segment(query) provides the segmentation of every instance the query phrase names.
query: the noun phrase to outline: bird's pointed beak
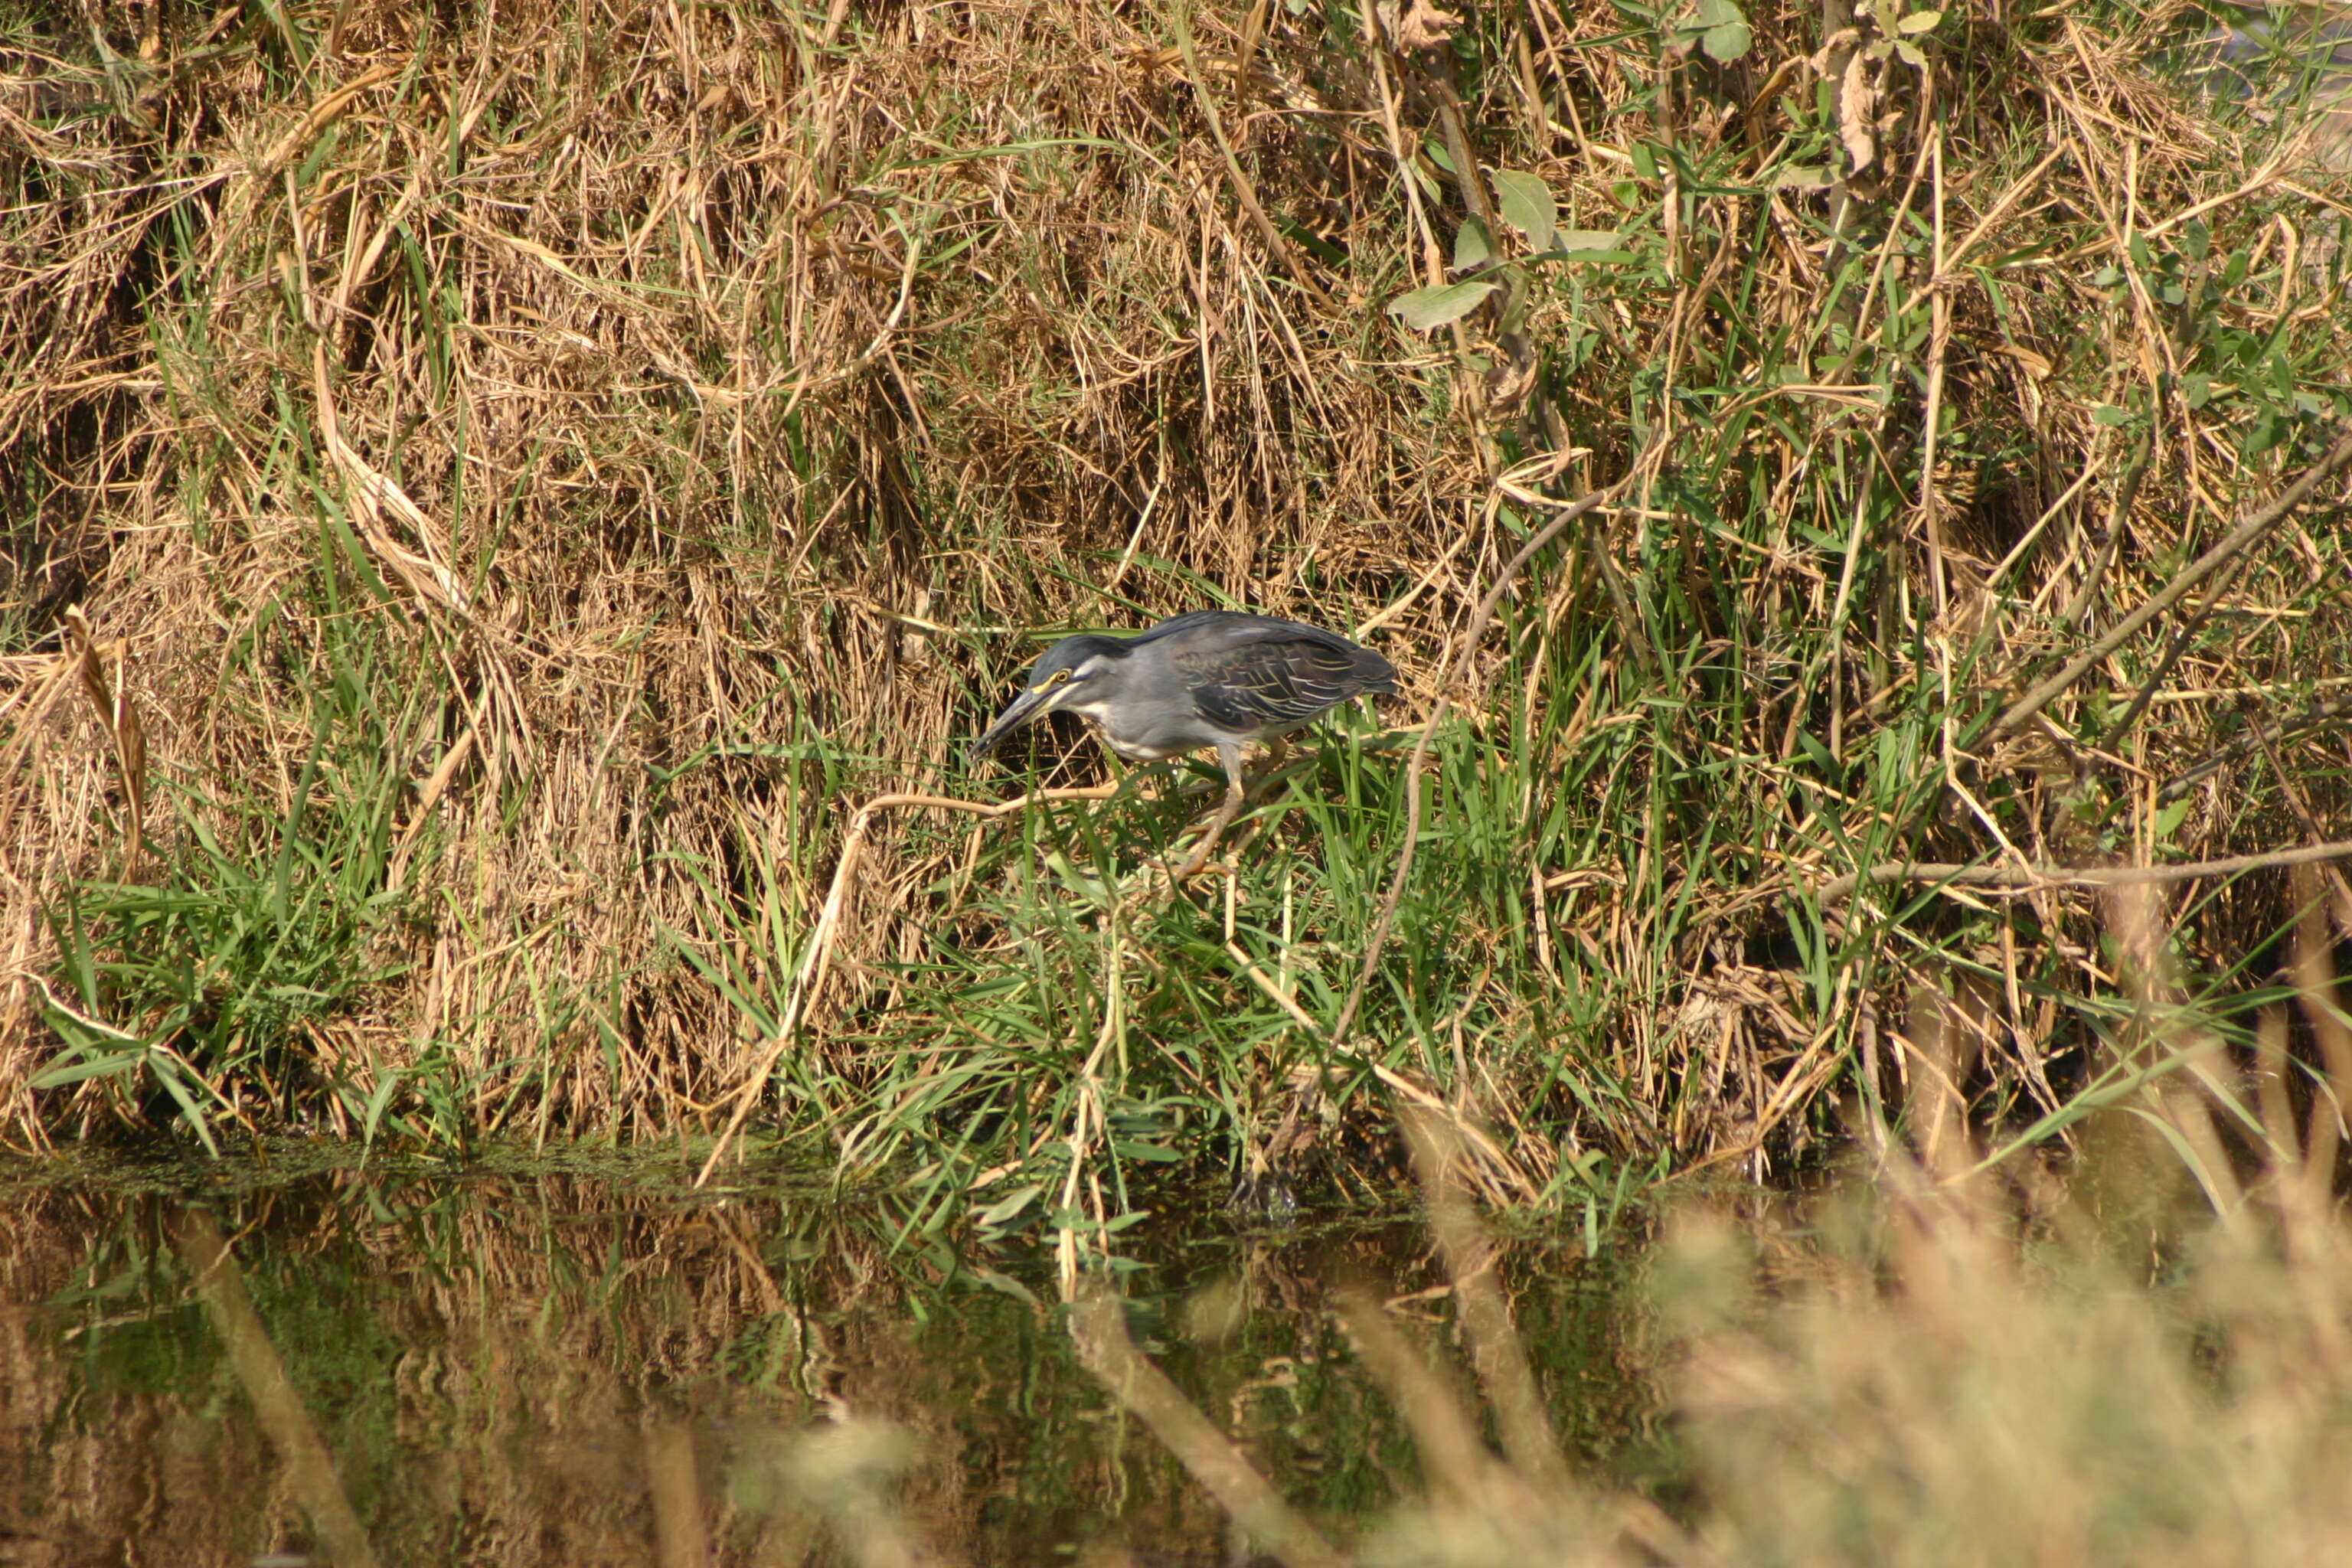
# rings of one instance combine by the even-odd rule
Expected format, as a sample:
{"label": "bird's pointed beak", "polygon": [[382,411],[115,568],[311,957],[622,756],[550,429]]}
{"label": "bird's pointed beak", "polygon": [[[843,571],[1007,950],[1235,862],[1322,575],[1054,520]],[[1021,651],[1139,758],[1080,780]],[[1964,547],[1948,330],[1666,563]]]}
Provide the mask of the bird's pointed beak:
{"label": "bird's pointed beak", "polygon": [[1061,688],[1034,688],[1024,691],[1013,701],[989,728],[972,743],[971,753],[976,760],[990,756],[1008,734],[1050,710]]}

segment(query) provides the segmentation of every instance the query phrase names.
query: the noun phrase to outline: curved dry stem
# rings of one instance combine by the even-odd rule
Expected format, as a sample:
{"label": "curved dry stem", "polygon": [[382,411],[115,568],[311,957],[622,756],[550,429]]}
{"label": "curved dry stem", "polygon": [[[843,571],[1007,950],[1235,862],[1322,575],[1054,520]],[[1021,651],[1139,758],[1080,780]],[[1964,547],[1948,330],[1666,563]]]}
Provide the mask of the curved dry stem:
{"label": "curved dry stem", "polygon": [[778,1062],[795,1039],[799,1026],[829,971],[832,951],[840,929],[851,877],[870,838],[872,823],[883,812],[912,808],[945,809],[989,818],[1002,817],[1055,802],[1109,798],[1117,784],[1084,788],[1043,790],[1008,802],[976,802],[921,793],[895,793],[874,797],[857,810],[844,838],[841,854],[782,1018],[769,1047],[738,1091],[730,1120],[696,1177],[694,1187],[704,1186],[735,1139]]}

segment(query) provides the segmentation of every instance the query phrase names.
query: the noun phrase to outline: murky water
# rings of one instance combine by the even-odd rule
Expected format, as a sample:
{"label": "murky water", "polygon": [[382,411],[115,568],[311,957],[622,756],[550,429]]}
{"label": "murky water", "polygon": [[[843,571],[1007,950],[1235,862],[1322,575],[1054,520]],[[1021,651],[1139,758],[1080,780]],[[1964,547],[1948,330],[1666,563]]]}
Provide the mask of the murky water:
{"label": "murky water", "polygon": [[[820,1184],[774,1176],[713,1198],[683,1195],[668,1165],[578,1170],[362,1168],[323,1154],[312,1165],[170,1165],[83,1175],[0,1172],[0,1563],[44,1568],[95,1563],[709,1564],[881,1562],[1223,1563],[1238,1560],[1223,1515],[1076,1361],[1044,1242],[1019,1237],[985,1248],[904,1235],[905,1214],[886,1198],[839,1200]],[[1441,1277],[1410,1224],[1335,1221],[1255,1231],[1217,1211],[1152,1218],[1125,1234],[1136,1341],[1294,1502],[1342,1539],[1417,1486],[1412,1446],[1324,1310],[1329,1286],[1358,1282],[1402,1298],[1397,1319],[1435,1342],[1451,1329]],[[1564,1438],[1591,1464],[1633,1480],[1665,1471],[1632,1295],[1570,1251],[1522,1242],[1506,1261],[1526,1340]]]}
{"label": "murky water", "polygon": [[2205,40],[2210,60],[2191,65],[2189,73],[2225,97],[2261,104],[2268,102],[2310,120],[2309,154],[2325,168],[2352,168],[2352,6],[2340,0],[2316,0],[2308,5],[2241,5],[2216,8],[2215,15],[2234,20]]}

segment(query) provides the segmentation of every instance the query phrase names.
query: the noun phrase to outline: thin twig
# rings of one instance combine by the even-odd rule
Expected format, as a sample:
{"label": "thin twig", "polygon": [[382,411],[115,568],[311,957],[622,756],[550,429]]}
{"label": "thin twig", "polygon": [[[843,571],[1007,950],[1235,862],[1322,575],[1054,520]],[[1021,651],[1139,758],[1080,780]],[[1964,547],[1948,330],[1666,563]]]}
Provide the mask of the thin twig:
{"label": "thin twig", "polygon": [[1411,1431],[1424,1476],[1433,1491],[1455,1506],[1469,1506],[1514,1478],[1494,1461],[1467,1403],[1446,1377],[1431,1365],[1426,1349],[1408,1342],[1378,1300],[1358,1289],[1336,1291],[1332,1309],[1360,1358],[1389,1397],[1390,1404]]}
{"label": "thin twig", "polygon": [[1817,889],[1814,897],[1823,905],[1843,901],[1860,887],[1915,882],[2022,890],[2067,886],[2103,887],[2153,885],[2240,874],[2246,871],[2352,858],[2352,841],[2336,841],[2293,848],[2161,867],[2018,867],[1927,862],[1887,864],[1834,879]]}
{"label": "thin twig", "polygon": [[226,1350],[228,1363],[258,1423],[284,1463],[285,1483],[336,1563],[372,1568],[379,1560],[336,1469],[335,1455],[309,1410],[253,1301],[217,1220],[205,1209],[193,1206],[180,1223],[176,1242],[181,1259]]}
{"label": "thin twig", "polygon": [[1456,1307],[1480,1384],[1494,1412],[1505,1449],[1517,1474],[1553,1496],[1567,1492],[1570,1475],[1499,1282],[1495,1247],[1478,1221],[1455,1173],[1463,1153],[1444,1121],[1409,1110],[1402,1120],[1428,1208],[1428,1223],[1450,1277]]}
{"label": "thin twig", "polygon": [[[2255,737],[2291,810],[2314,842],[2326,841],[2326,833],[2301,788],[2267,737],[2258,728]],[[2347,907],[2352,909],[2352,886],[2336,866],[2329,864],[2323,868]]]}
{"label": "thin twig", "polygon": [[2055,617],[2061,626],[2080,626],[2097,596],[2099,589],[2118,552],[2123,531],[2155,453],[2157,438],[2152,417],[2150,428],[2144,433],[2117,485],[2097,554],[2085,570],[2082,582]]}
{"label": "thin twig", "polygon": [[1185,5],[1180,4],[1173,11],[1173,22],[1185,68],[1213,138],[1221,152],[1238,202],[1252,219],[1272,256],[1290,278],[1318,301],[1325,299],[1324,291],[1300,266],[1287,242],[1267,215],[1226,133],[1220,112],[1200,72]]}
{"label": "thin twig", "polygon": [[91,626],[82,606],[70,605],[61,616],[82,687],[115,751],[124,810],[123,851],[120,880],[127,883],[138,881],[143,843],[147,769],[145,733],[138,709],[130,693],[130,640],[124,638],[116,660],[116,679],[109,681]]}
{"label": "thin twig", "polygon": [[2231,744],[2168,779],[2158,791],[2158,804],[2168,804],[2180,798],[2257,742],[2266,746],[2281,740],[2292,730],[2325,723],[2338,717],[2352,716],[2352,697],[2316,700],[2299,715],[2273,721],[2253,731],[2252,742],[2242,736]]}
{"label": "thin twig", "polygon": [[2271,503],[2250,517],[2160,590],[2053,676],[2032,688],[2000,716],[1991,730],[1992,740],[2011,735],[2087,671],[2152,620],[2294,511],[2325,480],[2352,457],[2352,424],[2347,424],[2335,445]]}
{"label": "thin twig", "polygon": [[2200,605],[2176,630],[2168,648],[2141,684],[2122,716],[2097,741],[2101,749],[2120,753],[2123,741],[2146,712],[2155,695],[2164,685],[2221,604],[2244,561],[2232,562]]}
{"label": "thin twig", "polygon": [[1287,1568],[1342,1568],[1344,1560],[1301,1514],[1293,1510],[1229,1437],[1220,1431],[1150,1359],[1136,1349],[1125,1325],[1123,1303],[1105,1293],[1079,1305],[1071,1315],[1071,1331],[1079,1359],[1125,1410],[1140,1420],[1234,1520]]}
{"label": "thin twig", "polygon": [[1494,1176],[1487,1192],[1499,1202],[1511,1197],[1532,1204],[1540,1195],[1537,1183],[1459,1105],[1450,1103],[1437,1092],[1362,1053],[1358,1047],[1336,1044],[1307,1012],[1234,942],[1227,942],[1226,951],[1244,974],[1312,1037],[1324,1043],[1330,1055],[1370,1074],[1397,1095],[1402,1114],[1440,1119],[1450,1126],[1452,1135],[1477,1155],[1481,1171]]}

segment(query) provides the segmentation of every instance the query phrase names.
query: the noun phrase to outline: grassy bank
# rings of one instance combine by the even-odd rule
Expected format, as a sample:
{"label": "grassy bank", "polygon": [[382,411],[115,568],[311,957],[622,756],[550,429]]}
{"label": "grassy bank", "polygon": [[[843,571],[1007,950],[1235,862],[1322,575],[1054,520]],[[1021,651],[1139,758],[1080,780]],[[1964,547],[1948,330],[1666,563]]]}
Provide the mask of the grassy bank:
{"label": "grassy bank", "polygon": [[[2181,867],[2347,838],[2344,713],[2344,192],[2290,109],[2184,81],[2207,21],[2192,7],[1874,9],[1826,34],[1813,8],[1483,7],[1463,26],[1326,5],[956,8],[299,4],[220,15],[158,2],[89,26],[65,7],[6,35],[5,602],[0,605],[0,1131],[16,1146],[142,1125],[211,1141],[290,1127],[454,1149],[491,1134],[709,1141],[731,1117],[925,1173],[940,1215],[974,1190],[992,1227],[1124,1214],[1155,1173],[1280,1164],[1351,1192],[1386,1182],[1398,1104],[1435,1105],[1482,1134],[1481,1177],[1496,1196],[1608,1205],[1656,1172],[1785,1172],[1849,1128],[1892,1137],[1920,1076],[1954,1081],[1979,1125],[2041,1136],[2140,1086],[2130,978],[2157,965],[2244,1049],[2299,911],[2352,895],[2273,866],[2155,884],[2144,952],[2110,942],[2098,886],[2033,868]],[[1332,728],[1264,812],[1234,876],[1171,893],[1138,872],[1196,807],[1158,790],[992,817],[860,805],[891,792],[1000,801],[1023,786],[958,754],[1046,637],[1218,603],[1356,629],[1404,671],[1400,705]],[[1103,776],[1067,735],[1014,762],[1055,785]],[[1491,626],[1471,613],[1572,498],[1608,490],[1510,576]],[[1400,881],[1418,754],[1421,837]]]}

